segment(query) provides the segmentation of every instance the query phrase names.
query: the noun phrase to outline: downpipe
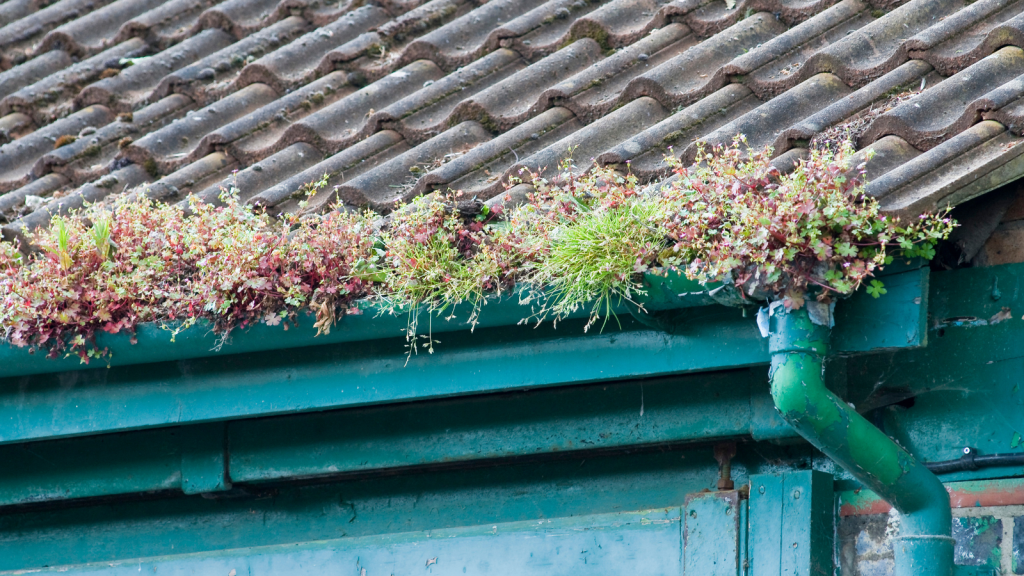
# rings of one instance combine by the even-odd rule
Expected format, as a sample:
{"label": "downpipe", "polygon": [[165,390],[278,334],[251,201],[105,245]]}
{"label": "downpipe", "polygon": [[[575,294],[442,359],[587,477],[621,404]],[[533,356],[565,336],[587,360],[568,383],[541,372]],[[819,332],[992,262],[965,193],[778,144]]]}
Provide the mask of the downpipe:
{"label": "downpipe", "polygon": [[785,420],[795,428],[802,436],[890,504],[900,513],[900,531],[894,542],[895,576],[951,576],[953,572],[953,539],[951,535],[952,522],[949,495],[937,477],[910,454],[825,387],[823,376],[823,362],[829,350],[829,327],[812,323],[806,308],[790,311],[776,304],[770,311],[769,334],[771,392],[776,406]]}

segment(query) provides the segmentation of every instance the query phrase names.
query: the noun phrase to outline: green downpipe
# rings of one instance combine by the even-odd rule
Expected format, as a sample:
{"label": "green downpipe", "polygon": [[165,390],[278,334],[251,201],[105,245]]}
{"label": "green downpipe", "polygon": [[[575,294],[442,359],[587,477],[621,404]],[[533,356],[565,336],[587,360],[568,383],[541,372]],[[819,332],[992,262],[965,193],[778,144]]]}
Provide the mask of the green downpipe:
{"label": "green downpipe", "polygon": [[825,387],[823,379],[823,361],[828,352],[829,328],[812,323],[806,309],[788,311],[782,306],[775,306],[770,314],[771,392],[776,406],[784,418],[806,439],[900,512],[900,534],[894,541],[895,576],[951,576],[953,572],[953,540],[951,536],[952,522],[949,495],[938,479],[912,456]]}

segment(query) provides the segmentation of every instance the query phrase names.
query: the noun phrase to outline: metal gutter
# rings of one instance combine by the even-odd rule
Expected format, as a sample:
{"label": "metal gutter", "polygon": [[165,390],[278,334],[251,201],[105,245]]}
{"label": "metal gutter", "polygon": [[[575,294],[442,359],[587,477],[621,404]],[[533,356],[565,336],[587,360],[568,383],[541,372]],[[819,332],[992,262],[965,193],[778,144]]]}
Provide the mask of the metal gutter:
{"label": "metal gutter", "polygon": [[800,434],[900,512],[900,535],[894,539],[895,576],[951,576],[953,572],[953,539],[951,535],[952,521],[949,495],[934,474],[841,399],[826,388],[823,379],[823,361],[829,349],[829,327],[812,323],[806,309],[788,311],[782,306],[773,306],[770,317],[771,389],[776,405],[782,415]]}
{"label": "metal gutter", "polygon": [[[363,301],[358,306],[362,314],[343,316],[327,335],[317,336],[312,316],[300,317],[299,326],[288,329],[259,324],[236,330],[226,339],[212,332],[209,324],[201,323],[175,334],[170,330],[176,327],[153,323],[140,325],[135,335],[99,333],[96,338],[97,347],[110,349],[110,357],[84,364],[76,357],[49,359],[43,353],[0,343],[0,378],[79,371],[91,369],[188,360],[320,346],[392,340],[387,345],[401,354],[405,344],[393,342],[404,337],[410,319],[408,313],[390,314],[373,302]],[[901,269],[885,279],[888,292],[885,299],[873,299],[861,293],[845,302],[837,314],[848,319],[834,335],[835,350],[847,353],[857,353],[884,348],[924,346],[928,269]],[[646,312],[678,311],[677,317],[685,321],[691,317],[690,310],[715,304],[704,287],[677,275],[666,278],[650,274],[647,278],[649,293],[642,301]],[[513,329],[525,319],[532,319],[540,304],[537,300],[525,301],[524,287],[512,294],[487,300],[474,329],[499,328]],[[422,334],[445,334],[470,331],[471,307],[464,305],[442,315],[430,317],[420,310],[419,329]],[[634,305],[621,300],[612,312],[621,318],[636,310]],[[589,306],[583,308],[563,320],[581,319],[589,316]],[[603,334],[613,333],[616,322],[610,321]]]}

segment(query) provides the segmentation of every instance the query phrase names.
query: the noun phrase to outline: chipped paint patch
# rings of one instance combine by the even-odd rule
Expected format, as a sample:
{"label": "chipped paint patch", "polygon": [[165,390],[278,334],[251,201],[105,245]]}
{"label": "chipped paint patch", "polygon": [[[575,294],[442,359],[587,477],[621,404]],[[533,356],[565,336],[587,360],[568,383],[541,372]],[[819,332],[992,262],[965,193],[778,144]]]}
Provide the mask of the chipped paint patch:
{"label": "chipped paint patch", "polygon": [[957,565],[972,566],[983,566],[996,569],[1000,568],[1001,549],[1003,529],[1003,522],[993,516],[981,516],[979,517],[964,517],[954,518],[952,534],[955,540],[954,561]]}

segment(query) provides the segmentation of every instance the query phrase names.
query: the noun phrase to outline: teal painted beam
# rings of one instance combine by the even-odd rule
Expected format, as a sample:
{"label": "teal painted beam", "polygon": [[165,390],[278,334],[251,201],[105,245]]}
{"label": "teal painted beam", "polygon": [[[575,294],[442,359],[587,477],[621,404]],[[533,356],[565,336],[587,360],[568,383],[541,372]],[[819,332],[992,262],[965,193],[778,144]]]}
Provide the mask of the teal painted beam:
{"label": "teal painted beam", "polygon": [[[552,520],[574,516],[681,506],[687,494],[714,487],[719,473],[710,446],[614,455],[585,454],[556,461],[517,461],[498,466],[439,471],[421,470],[395,475],[383,474],[316,485],[276,486],[248,497],[183,496],[95,503],[77,506],[11,511],[0,515],[0,570],[11,570],[178,554],[440,529],[507,522]],[[809,449],[740,444],[733,465],[733,477],[738,486],[745,483],[750,474],[768,472],[782,466],[805,465],[817,462]]]}
{"label": "teal painted beam", "polygon": [[186,494],[197,494],[224,491],[232,488],[229,473],[229,459],[226,423],[211,423],[179,428],[182,439],[181,463],[182,491]]}
{"label": "teal painted beam", "polygon": [[559,452],[622,448],[732,438],[777,439],[798,437],[776,412],[754,399],[769,395],[766,376],[760,368],[723,373],[677,376],[651,380],[479,396],[442,401],[230,422],[231,478],[238,482],[256,482],[348,472],[547,454]]}
{"label": "teal painted beam", "polygon": [[549,520],[489,524],[483,526],[337,539],[291,545],[267,546],[206,553],[171,555],[156,558],[48,568],[36,573],[72,576],[136,576],[141,573],[173,576],[246,574],[284,576],[308,576],[312,574],[350,574],[361,576],[396,574],[465,574],[469,576],[550,576],[554,574],[569,574],[585,576],[619,576],[624,573],[680,575],[679,557],[681,552],[679,508],[654,510],[590,515]]}
{"label": "teal painted beam", "polygon": [[[176,335],[156,324],[142,324],[135,333],[139,344],[131,345],[131,334],[97,334],[97,346],[112,351],[106,362],[93,360],[91,367],[74,358],[46,359],[43,354],[0,344],[0,378],[91,369],[98,365],[127,366],[212,357],[224,357],[255,352],[278,351],[305,347],[391,339],[403,334],[410,320],[406,314],[393,315],[382,313],[378,307],[362,302],[359,306],[363,314],[344,316],[328,335],[316,337],[312,317],[304,316],[299,327],[288,330],[259,324],[244,330],[237,330],[226,340],[213,333],[208,324],[202,323]],[[902,272],[885,277],[889,293],[886,298],[874,299],[860,292],[837,307],[837,316],[844,320],[836,335],[837,351],[861,352],[877,348],[923,346],[922,310],[922,294],[926,292],[928,269],[907,270]],[[649,275],[648,280],[655,283],[643,304],[648,311],[683,310],[678,316],[689,319],[688,309],[706,306],[712,302],[697,283],[674,277],[663,279]],[[480,312],[478,328],[512,327],[533,314],[533,307],[521,304],[518,294],[489,301]],[[422,327],[429,326],[433,334],[469,331],[470,307],[462,305],[443,317],[428,318],[424,312],[418,324]],[[622,301],[613,311],[620,316],[628,316],[631,306]],[[587,317],[589,306],[583,308],[566,319]],[[402,351],[402,343],[395,350]]]}
{"label": "teal painted beam", "polygon": [[752,320],[743,318],[737,310],[714,306],[685,334],[671,335],[642,329],[629,318],[622,318],[622,328],[583,336],[580,323],[560,323],[556,330],[550,326],[505,328],[448,334],[438,345],[443,350],[431,356],[424,352],[407,360],[400,343],[389,341],[305,348],[278,354],[255,354],[150,365],[10,379],[0,382],[0,443],[16,442],[224,420],[530,388],[744,367],[767,363],[767,345]]}
{"label": "teal painted beam", "polygon": [[154,491],[180,489],[182,484],[180,435],[177,428],[165,429],[23,444],[0,446],[0,506]]}
{"label": "teal painted beam", "polygon": [[767,374],[760,368],[727,372],[466,397],[430,402],[408,403],[77,438],[0,446],[0,462],[5,462],[5,472],[0,475],[0,506],[174,489],[190,493],[213,492],[229,487],[228,478],[235,483],[255,483],[359,472],[369,472],[598,449],[622,449],[729,438],[778,439],[797,437],[765,399],[768,395]]}

